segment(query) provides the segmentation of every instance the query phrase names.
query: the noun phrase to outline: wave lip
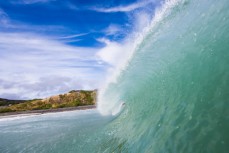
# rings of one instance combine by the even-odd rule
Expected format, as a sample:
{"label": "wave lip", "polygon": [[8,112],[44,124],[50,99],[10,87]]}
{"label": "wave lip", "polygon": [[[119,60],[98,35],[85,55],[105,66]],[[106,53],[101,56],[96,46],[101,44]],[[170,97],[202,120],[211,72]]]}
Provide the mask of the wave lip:
{"label": "wave lip", "polygon": [[120,99],[121,99],[122,95],[121,97],[120,91],[112,89],[113,88],[112,86],[118,83],[121,75],[127,71],[127,68],[136,51],[140,50],[142,43],[144,43],[145,39],[148,35],[152,33],[153,29],[157,27],[157,24],[160,24],[161,21],[168,16],[173,7],[174,7],[179,4],[180,0],[169,0],[164,3],[160,8],[156,9],[154,17],[151,20],[148,25],[147,24],[144,28],[137,32],[133,32],[126,40],[124,44],[117,47],[116,46],[117,49],[125,51],[125,53],[120,52],[120,55],[115,55],[120,57],[120,61],[118,65],[115,65],[115,67],[112,72],[112,73],[107,79],[104,85],[99,91],[98,97],[97,108],[101,114],[106,115],[110,115],[118,108],[121,103]]}

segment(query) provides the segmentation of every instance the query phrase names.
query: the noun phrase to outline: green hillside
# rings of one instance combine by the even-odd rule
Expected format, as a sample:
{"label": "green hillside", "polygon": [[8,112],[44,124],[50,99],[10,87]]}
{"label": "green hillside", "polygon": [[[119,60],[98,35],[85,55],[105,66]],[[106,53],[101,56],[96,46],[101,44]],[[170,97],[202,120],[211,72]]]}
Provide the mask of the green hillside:
{"label": "green hillside", "polygon": [[96,100],[97,90],[90,91],[80,90],[73,90],[68,93],[53,96],[43,99],[23,100],[16,100],[0,99],[0,113],[10,112],[14,112],[31,110],[35,110],[52,109],[69,107],[73,107],[89,105],[94,105],[96,104]]}

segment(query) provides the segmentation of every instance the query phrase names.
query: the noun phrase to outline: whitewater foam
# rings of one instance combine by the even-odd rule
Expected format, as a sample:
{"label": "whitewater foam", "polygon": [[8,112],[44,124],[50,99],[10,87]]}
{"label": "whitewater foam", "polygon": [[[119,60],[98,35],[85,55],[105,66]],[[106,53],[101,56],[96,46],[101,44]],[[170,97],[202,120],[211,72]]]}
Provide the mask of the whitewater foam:
{"label": "whitewater foam", "polygon": [[[166,0],[162,6],[162,7],[156,9],[154,17],[151,19],[150,23],[146,25],[142,25],[143,27],[140,31],[134,32],[127,38],[126,37],[125,43],[116,48],[122,50],[119,55],[115,55],[120,57],[121,59],[117,65],[111,70],[109,71],[109,75],[104,84],[99,90],[97,106],[97,108],[102,115],[109,115],[114,113],[112,112],[120,113],[115,111],[119,110],[120,111],[122,109],[117,109],[121,103],[120,102],[120,96],[117,92],[116,95],[108,96],[106,92],[111,85],[112,87],[112,84],[117,82],[118,78],[128,65],[130,60],[131,60],[134,55],[135,51],[138,50],[144,40],[148,34],[152,32],[154,28],[160,22],[170,13],[171,9],[177,5],[178,5],[181,0]],[[135,23],[135,25],[136,25],[141,23]],[[125,51],[125,53],[122,52]]]}

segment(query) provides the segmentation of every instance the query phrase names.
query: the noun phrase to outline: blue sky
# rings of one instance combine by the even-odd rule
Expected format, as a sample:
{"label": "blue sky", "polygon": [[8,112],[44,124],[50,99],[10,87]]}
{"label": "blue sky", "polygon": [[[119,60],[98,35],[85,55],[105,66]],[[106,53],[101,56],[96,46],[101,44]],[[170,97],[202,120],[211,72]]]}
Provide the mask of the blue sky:
{"label": "blue sky", "polygon": [[0,91],[0,97],[14,99],[23,99],[45,97],[55,94],[66,92],[73,89],[93,89],[101,87],[105,79],[120,62],[124,55],[128,54],[128,48],[127,41],[130,40],[130,35],[140,30],[150,22],[154,14],[155,8],[162,2],[154,0],[63,0],[0,0]]}

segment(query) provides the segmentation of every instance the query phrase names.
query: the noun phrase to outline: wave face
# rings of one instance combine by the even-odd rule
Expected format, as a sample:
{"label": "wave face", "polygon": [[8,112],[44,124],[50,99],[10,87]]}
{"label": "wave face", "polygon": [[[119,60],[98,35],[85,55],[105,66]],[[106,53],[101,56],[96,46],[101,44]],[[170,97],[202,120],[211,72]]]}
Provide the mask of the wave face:
{"label": "wave face", "polygon": [[[214,152],[226,153],[229,149],[229,65],[229,4],[228,0],[180,0],[166,12],[162,19],[155,23],[150,28],[141,43],[137,46],[133,55],[127,66],[120,74],[116,81],[109,84],[103,94],[104,99],[111,108],[123,110],[113,121],[106,126],[105,138],[100,143],[98,152],[147,152],[154,153],[179,152],[183,153]],[[124,107],[119,105],[125,103]]]}

